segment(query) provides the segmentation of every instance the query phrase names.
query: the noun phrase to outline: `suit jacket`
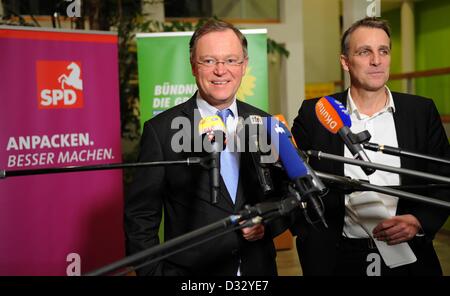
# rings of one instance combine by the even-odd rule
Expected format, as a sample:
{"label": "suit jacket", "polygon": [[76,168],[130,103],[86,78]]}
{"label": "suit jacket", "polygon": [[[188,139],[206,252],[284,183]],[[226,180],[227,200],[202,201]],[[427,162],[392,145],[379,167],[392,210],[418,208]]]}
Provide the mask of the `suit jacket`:
{"label": "suit jacket", "polygon": [[[393,113],[399,147],[423,154],[450,157],[450,147],[437,110],[432,100],[416,96],[392,92],[394,103],[397,110]],[[329,194],[323,198],[325,206],[325,216],[330,229],[317,229],[311,226],[301,219],[295,227],[293,231],[297,233],[297,247],[304,274],[317,275],[323,275],[332,274],[336,261],[336,252],[343,228],[345,211],[344,202],[344,193],[331,189]],[[408,214],[414,215],[421,223],[425,236],[415,238],[409,242],[418,259],[416,263],[410,265],[412,274],[441,274],[442,272],[432,244],[433,238],[448,217],[448,211],[435,207],[417,202],[400,199],[397,208],[397,215]],[[306,150],[312,149],[343,156],[344,152],[344,144],[338,135],[331,134],[317,120],[314,109],[317,99],[304,101],[294,122],[292,132],[301,149]],[[401,168],[424,171],[449,176],[450,172],[431,163],[409,158],[401,157]],[[310,162],[311,167],[318,171],[344,176],[344,163],[312,158]],[[448,198],[449,193],[444,191],[434,192],[415,192],[417,193],[440,198]],[[401,185],[427,183],[421,180],[400,176]],[[347,102],[347,91],[331,95],[346,106]]]}
{"label": "suit jacket", "polygon": [[[125,202],[125,225],[127,254],[132,254],[159,244],[158,231],[164,207],[164,236],[166,241],[213,223],[243,209],[244,205],[257,203],[266,199],[258,182],[250,156],[246,153],[241,153],[240,172],[237,195],[234,205],[221,177],[218,204],[211,205],[209,171],[199,166],[185,166],[181,165],[138,169],[135,178]],[[275,232],[267,225],[263,239],[251,242],[244,239],[239,229],[171,256],[146,268],[138,270],[138,274],[159,275],[236,275],[240,263],[241,275],[277,275],[275,258],[276,254],[272,239]],[[145,123],[141,141],[140,162],[169,160],[184,160],[189,157],[206,155],[201,151],[194,151],[194,142],[199,140],[198,122],[201,118],[198,112],[194,95],[191,99],[160,114]],[[237,101],[238,114],[243,117],[250,114],[268,116],[264,112],[243,102]],[[177,152],[172,149],[172,141],[182,144],[186,149],[182,152]]]}

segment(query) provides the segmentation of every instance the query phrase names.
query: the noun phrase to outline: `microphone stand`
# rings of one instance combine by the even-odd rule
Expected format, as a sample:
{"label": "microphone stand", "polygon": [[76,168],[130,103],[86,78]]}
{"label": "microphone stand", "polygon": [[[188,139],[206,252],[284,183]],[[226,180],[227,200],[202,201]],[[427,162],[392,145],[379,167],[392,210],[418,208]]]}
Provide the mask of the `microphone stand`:
{"label": "microphone stand", "polygon": [[26,170],[0,170],[0,180],[9,177],[24,176],[45,174],[62,173],[87,171],[100,170],[120,169],[125,168],[137,168],[172,165],[194,165],[199,164],[205,169],[209,170],[211,191],[211,203],[216,204],[220,189],[219,184],[219,176],[220,172],[218,168],[219,166],[219,153],[211,153],[210,155],[203,157],[190,157],[185,160],[169,161],[142,162],[134,163],[125,163],[107,164],[84,166],[75,166],[56,168],[30,169]]}
{"label": "microphone stand", "polygon": [[309,150],[305,152],[310,156],[316,157],[318,159],[327,159],[359,166],[363,167],[367,167],[374,168],[385,171],[417,177],[445,183],[450,183],[450,178],[417,171],[412,170],[408,169],[394,167],[376,163],[362,161],[331,154],[325,153],[321,151]]}
{"label": "microphone stand", "polygon": [[437,162],[443,164],[445,164],[450,165],[450,161],[449,159],[441,158],[433,156],[430,156],[406,150],[395,147],[384,145],[382,145],[374,143],[366,142],[367,143],[362,143],[365,149],[377,152],[383,152],[381,153],[403,157],[401,156],[422,159]]}
{"label": "microphone stand", "polygon": [[140,167],[148,167],[168,165],[186,165],[201,164],[204,168],[209,168],[208,165],[209,157],[202,158],[198,157],[190,157],[185,160],[171,161],[140,162],[136,163],[119,163],[107,164],[84,166],[75,166],[56,168],[31,169],[27,170],[0,170],[0,179],[4,179],[10,177],[34,175],[46,174],[75,172],[86,171],[103,170],[116,169]]}
{"label": "microphone stand", "polygon": [[316,171],[317,175],[324,180],[332,184],[344,185],[343,190],[352,192],[357,191],[373,191],[395,196],[406,199],[423,202],[431,205],[441,207],[450,210],[450,202],[448,202],[416,194],[402,191],[394,189],[389,187],[379,186],[346,177],[325,173],[320,172]]}
{"label": "microphone stand", "polygon": [[[187,242],[191,241],[204,235],[223,229],[222,234],[226,234],[229,227],[237,225],[241,221],[242,217],[239,215],[231,215],[214,223],[177,237],[164,243],[139,252],[132,255],[90,272],[83,275],[88,276],[97,276],[109,274],[111,272],[130,265],[148,257],[163,253],[178,246],[183,246],[183,249],[177,249],[176,252],[169,254],[172,255],[185,249]],[[151,263],[161,260],[166,257],[162,257],[157,260],[153,260],[147,263],[140,265],[139,268]],[[132,268],[125,271],[127,273],[138,268]],[[234,228],[229,231],[235,230]]]}
{"label": "microphone stand", "polygon": [[385,186],[393,189],[404,190],[427,190],[444,189],[448,189],[450,188],[450,184],[425,184],[421,185],[401,185]]}
{"label": "microphone stand", "polygon": [[[115,275],[122,275],[175,254],[235,230],[263,222],[268,222],[271,220],[287,214],[294,209],[302,205],[296,194],[292,194],[291,196],[279,202],[268,202],[256,204],[255,206],[247,206],[237,214],[229,216],[216,222],[185,234],[170,240],[162,244],[150,248],[137,253],[85,274],[85,276],[96,276],[105,275],[124,267],[129,266],[148,257],[162,254],[161,256],[152,259],[130,269],[127,269]],[[200,240],[197,240],[210,234],[214,234]],[[249,220],[245,223],[241,224],[243,220]]]}

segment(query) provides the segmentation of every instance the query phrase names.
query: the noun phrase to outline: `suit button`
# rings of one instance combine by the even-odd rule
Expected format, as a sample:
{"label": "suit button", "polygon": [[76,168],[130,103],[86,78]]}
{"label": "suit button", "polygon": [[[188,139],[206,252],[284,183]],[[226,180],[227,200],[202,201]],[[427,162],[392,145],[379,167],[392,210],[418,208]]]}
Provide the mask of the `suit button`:
{"label": "suit button", "polygon": [[233,256],[237,256],[239,252],[239,250],[237,249],[233,249],[231,252],[231,253]]}

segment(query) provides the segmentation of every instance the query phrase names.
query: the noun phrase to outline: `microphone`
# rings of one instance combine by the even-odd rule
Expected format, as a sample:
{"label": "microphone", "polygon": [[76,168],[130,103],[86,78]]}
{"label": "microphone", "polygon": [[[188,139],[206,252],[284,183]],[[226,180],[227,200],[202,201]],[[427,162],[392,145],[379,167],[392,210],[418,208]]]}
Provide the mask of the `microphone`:
{"label": "microphone", "polygon": [[328,191],[328,189],[310,166],[306,161],[308,157],[306,155],[303,151],[299,149],[291,132],[288,128],[288,126],[287,122],[285,118],[282,114],[278,114],[274,116],[274,117],[278,119],[282,124],[279,125],[285,130],[285,131],[292,144],[297,150],[297,151],[300,155],[304,161],[304,164],[308,172],[308,176],[309,174],[312,178],[312,181],[314,185],[318,190],[320,195],[321,196],[325,195]]}
{"label": "microphone", "polygon": [[311,206],[325,227],[329,228],[324,218],[323,209],[317,199],[316,194],[319,190],[314,186],[311,175],[308,174],[308,170],[306,167],[304,162],[289,139],[282,125],[276,118],[270,117],[266,117],[263,121],[272,144],[275,148],[290,180],[294,183],[295,187],[300,194],[300,196],[305,198],[307,203]]}
{"label": "microphone", "polygon": [[279,120],[282,125],[279,125],[283,128],[284,128],[286,133],[288,137],[291,141],[295,148],[298,148],[298,146],[293,136],[288,127],[289,125],[287,122],[286,118],[281,114],[277,114],[272,117],[274,117]]}
{"label": "microphone", "polygon": [[225,139],[226,129],[224,123],[218,115],[210,116],[201,119],[199,123],[198,130],[200,135],[204,136],[203,146],[206,151],[210,154],[209,163],[210,176],[211,194],[211,203],[216,205],[220,189],[220,152],[225,149]]}
{"label": "microphone", "polygon": [[[355,158],[367,162],[371,162],[360,143],[364,140],[370,139],[370,135],[367,131],[354,135],[350,129],[351,125],[351,120],[347,110],[340,102],[331,97],[327,96],[320,99],[315,106],[316,115],[320,123],[329,131],[334,134],[338,133],[353,156]],[[376,171],[373,168],[361,167],[366,175],[370,175]]]}
{"label": "microphone", "polygon": [[[245,143],[248,143],[248,151],[250,152],[252,161],[256,170],[258,180],[264,195],[271,193],[274,189],[273,181],[272,180],[270,170],[267,164],[262,161],[261,157],[263,152],[261,148],[263,144],[267,143],[267,138],[265,143],[263,137],[266,136],[263,132],[263,121],[261,116],[257,115],[250,115],[244,120],[241,116],[238,121],[236,131],[237,137],[241,140],[237,143],[241,143],[240,147],[245,147],[243,150],[245,151],[246,145]],[[260,142],[262,138],[263,143]]]}

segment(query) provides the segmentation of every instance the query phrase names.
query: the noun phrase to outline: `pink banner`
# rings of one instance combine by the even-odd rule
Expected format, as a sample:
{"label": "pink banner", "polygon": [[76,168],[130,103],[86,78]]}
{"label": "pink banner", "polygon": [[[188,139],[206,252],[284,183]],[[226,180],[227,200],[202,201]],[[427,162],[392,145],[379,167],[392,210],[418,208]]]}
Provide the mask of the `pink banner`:
{"label": "pink banner", "polygon": [[[117,35],[108,34],[48,31],[1,27],[0,32],[0,168],[7,171],[53,167],[74,166],[121,162],[120,116],[119,107]],[[0,179],[0,275],[79,275],[124,257],[122,170],[112,170],[15,177]]]}

